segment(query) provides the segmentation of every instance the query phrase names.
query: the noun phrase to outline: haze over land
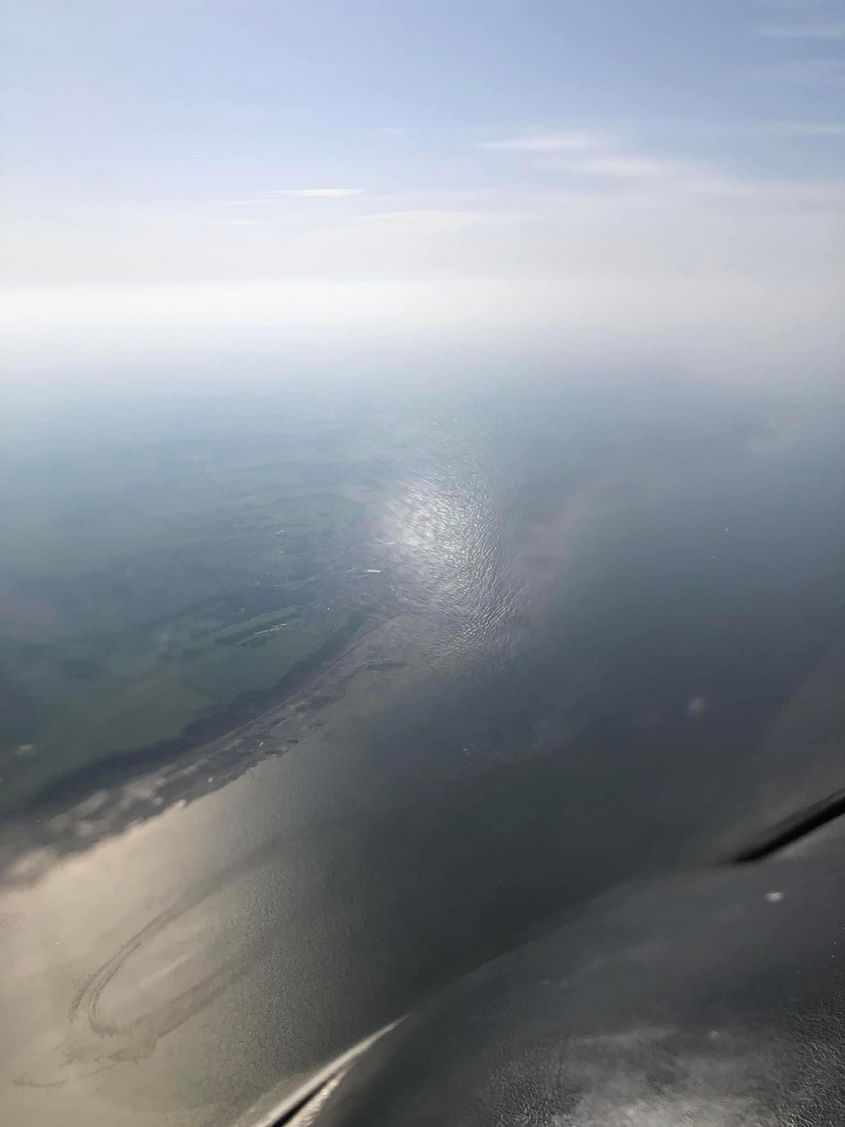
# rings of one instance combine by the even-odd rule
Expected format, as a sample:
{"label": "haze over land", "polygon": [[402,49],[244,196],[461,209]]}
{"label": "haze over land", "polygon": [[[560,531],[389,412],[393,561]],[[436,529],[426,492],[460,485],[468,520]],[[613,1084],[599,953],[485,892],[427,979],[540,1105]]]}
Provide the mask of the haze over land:
{"label": "haze over land", "polygon": [[[482,420],[499,417],[502,480],[488,482],[498,559],[510,559],[505,481],[528,497],[537,474],[556,481],[550,528],[569,528],[560,568],[567,574],[576,528],[604,503],[604,485],[584,499],[584,477],[648,481],[649,412],[687,428],[681,404],[707,403],[731,429],[750,410],[780,434],[790,411],[802,436],[810,413],[839,410],[842,384],[841,266],[845,212],[842,3],[838,0],[762,0],[679,6],[669,0],[603,1],[585,8],[539,3],[531,13],[510,0],[397,10],[382,3],[145,5],[143,9],[96,2],[73,11],[53,0],[37,0],[10,12],[4,305],[0,315],[10,370],[4,389],[4,555],[0,625],[4,657],[4,803],[28,801],[66,773],[93,787],[92,763],[162,763],[258,714],[358,632],[392,617],[430,566],[420,556],[399,581],[401,530],[382,528],[407,488],[439,494],[439,474],[461,474],[437,436],[448,427],[459,450],[472,449]],[[559,429],[542,474],[504,423],[545,413]],[[447,535],[432,516],[430,538]]]}

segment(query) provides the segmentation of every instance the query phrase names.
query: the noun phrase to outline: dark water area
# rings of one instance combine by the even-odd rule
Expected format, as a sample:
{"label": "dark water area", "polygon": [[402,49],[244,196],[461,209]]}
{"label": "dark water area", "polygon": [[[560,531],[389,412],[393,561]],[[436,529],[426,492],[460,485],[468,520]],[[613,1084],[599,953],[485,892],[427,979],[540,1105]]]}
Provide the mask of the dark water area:
{"label": "dark water area", "polygon": [[[251,534],[230,536],[226,524],[239,502],[216,489],[214,477],[248,456],[252,477],[318,484],[306,503],[320,505],[324,490],[351,485],[364,500],[353,524],[331,513],[321,535],[305,534],[287,550],[285,578],[305,578],[323,615],[324,641],[281,675],[207,707],[159,741],[128,738],[125,747],[65,762],[61,745],[16,744],[6,776],[25,773],[36,756],[44,779],[8,807],[18,830],[39,810],[55,811],[160,767],[165,769],[305,691],[311,710],[338,696],[326,667],[362,629],[395,619],[416,654],[404,678],[416,679],[414,691],[380,722],[388,730],[426,729],[424,759],[445,743],[459,748],[457,763],[510,761],[520,747],[570,759],[582,745],[595,763],[664,758],[650,787],[685,787],[695,770],[710,771],[710,746],[749,748],[840,630],[843,601],[842,460],[835,399],[641,379],[495,381],[487,389],[466,381],[398,389],[374,385],[298,390],[247,387],[243,393],[121,404],[78,403],[76,423],[61,430],[45,411],[18,462],[12,452],[7,492],[15,516],[15,474],[41,473],[36,501],[47,506],[76,460],[84,469],[72,504],[75,533],[130,517],[143,507],[160,544],[132,543],[115,565],[91,552],[65,576],[61,557],[8,569],[5,620],[4,721],[37,720],[38,692],[29,696],[15,679],[16,647],[61,646],[63,672],[127,660],[114,645],[104,658],[74,655],[68,627],[116,606],[132,626],[168,628],[184,606],[254,603],[241,617],[273,607],[279,580]],[[156,511],[199,465],[208,519],[182,554],[168,544],[170,514]],[[216,755],[218,786],[252,757]],[[125,460],[120,487],[110,495],[99,484]],[[218,638],[239,658],[230,639],[250,641],[248,627]],[[393,663],[390,644],[368,664]],[[102,707],[103,695],[82,699],[88,709]],[[59,496],[52,518],[67,517]],[[691,748],[679,764],[673,748]]]}
{"label": "dark water area", "polygon": [[[225,1121],[395,1017],[421,995],[607,887],[630,877],[721,859],[805,806],[844,786],[845,474],[841,399],[829,392],[647,378],[519,379],[348,388],[294,395],[266,390],[219,400],[219,412],[186,400],[163,421],[159,402],[143,443],[110,427],[108,445],[87,445],[99,471],[127,445],[154,488],[166,491],[187,474],[205,475],[216,497],[256,505],[240,484],[230,496],[213,477],[213,466],[249,458],[277,474],[276,434],[309,434],[284,462],[304,464],[303,489],[346,490],[356,517],[305,521],[284,583],[312,581],[318,593],[300,613],[317,640],[366,617],[367,629],[342,634],[342,644],[263,689],[259,708],[205,746],[156,744],[82,764],[63,797],[61,773],[9,811],[3,845],[9,896],[53,898],[23,912],[42,920],[61,889],[102,902],[120,870],[135,888],[111,928],[78,941],[66,975],[69,998],[96,989],[117,1033],[79,1033],[79,1005],[68,1018],[73,1050],[60,1064],[42,1047],[8,1069],[18,1082],[69,1084],[84,1107],[93,1093],[130,1122],[151,1110],[139,1076],[159,1084],[162,1122],[191,1123],[198,1087],[208,1105],[200,1122]],[[196,555],[158,543],[155,567],[180,559],[188,570],[156,608],[160,621],[180,622],[193,597],[215,600],[213,513]],[[264,590],[274,523],[219,541],[220,590]],[[203,986],[190,1008],[182,962],[147,987],[143,972],[187,945]],[[133,630],[152,617],[155,584],[123,569]],[[39,587],[73,620],[77,588],[52,570]],[[203,950],[175,932],[203,914]],[[179,461],[189,442],[204,444],[200,465]],[[125,480],[121,504],[134,504],[139,482]],[[107,990],[96,973],[118,957]]]}

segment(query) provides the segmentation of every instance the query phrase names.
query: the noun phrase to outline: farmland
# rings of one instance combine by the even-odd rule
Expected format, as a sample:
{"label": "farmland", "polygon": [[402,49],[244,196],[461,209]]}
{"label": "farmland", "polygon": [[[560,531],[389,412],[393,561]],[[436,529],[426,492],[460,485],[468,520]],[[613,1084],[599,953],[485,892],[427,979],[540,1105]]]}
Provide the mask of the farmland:
{"label": "farmland", "polygon": [[0,578],[0,703],[3,725],[0,765],[2,804],[27,800],[56,778],[123,753],[174,739],[201,720],[224,723],[228,709],[249,694],[270,692],[374,600],[369,543],[372,506],[390,484],[394,438],[366,412],[286,411],[279,406],[240,416],[231,403],[200,413],[176,403],[166,415],[130,420],[104,412],[81,415],[51,430],[42,418],[20,418],[4,453],[3,522],[5,549]]}

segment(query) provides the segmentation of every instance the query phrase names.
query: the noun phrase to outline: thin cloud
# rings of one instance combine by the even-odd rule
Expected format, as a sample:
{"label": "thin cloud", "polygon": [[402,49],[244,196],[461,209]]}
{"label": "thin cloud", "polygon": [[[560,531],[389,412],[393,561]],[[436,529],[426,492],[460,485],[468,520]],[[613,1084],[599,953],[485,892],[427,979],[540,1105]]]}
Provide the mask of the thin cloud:
{"label": "thin cloud", "polygon": [[845,40],[845,20],[840,21],[775,24],[765,24],[757,25],[755,29],[758,34],[767,38],[793,40],[828,41],[840,41]]}
{"label": "thin cloud", "polygon": [[392,232],[424,236],[453,233],[478,229],[509,227],[521,222],[526,218],[521,212],[498,212],[471,210],[411,209],[368,214],[355,217],[349,222],[360,228],[370,226],[388,229]]}
{"label": "thin cloud", "polygon": [[[534,167],[542,171],[566,173],[570,179],[566,190],[571,193],[574,176],[576,189],[585,198],[594,200],[633,196],[642,201],[652,201],[661,206],[669,202],[710,198],[743,202],[788,211],[808,211],[841,212],[845,206],[845,184],[837,180],[823,182],[758,180],[745,178],[706,163],[669,160],[624,153],[583,159],[554,157],[536,163]],[[796,123],[783,123],[793,128]]]}
{"label": "thin cloud", "polygon": [[217,206],[224,207],[235,207],[256,206],[267,202],[267,197],[262,198],[225,199],[214,201]]}
{"label": "thin cloud", "polygon": [[845,124],[833,122],[802,122],[785,121],[765,123],[759,127],[758,132],[764,135],[783,137],[840,137],[845,136]]}
{"label": "thin cloud", "polygon": [[608,143],[608,138],[601,135],[585,132],[561,133],[537,135],[481,142],[477,142],[475,147],[482,150],[542,153],[569,151],[582,151],[602,147]]}
{"label": "thin cloud", "polygon": [[285,195],[305,198],[324,199],[332,199],[352,197],[363,195],[366,190],[362,188],[340,187],[315,187],[313,188],[289,189],[277,191],[274,195]]}
{"label": "thin cloud", "polygon": [[616,155],[600,158],[583,160],[551,159],[537,162],[535,167],[542,171],[570,171],[578,174],[631,179],[650,179],[671,177],[683,174],[687,171],[686,166],[673,161],[622,155]]}

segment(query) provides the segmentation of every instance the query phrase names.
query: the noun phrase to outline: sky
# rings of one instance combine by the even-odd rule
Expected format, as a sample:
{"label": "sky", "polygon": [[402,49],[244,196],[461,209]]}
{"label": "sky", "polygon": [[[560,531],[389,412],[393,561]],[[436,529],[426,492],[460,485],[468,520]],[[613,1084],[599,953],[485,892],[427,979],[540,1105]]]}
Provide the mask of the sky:
{"label": "sky", "polygon": [[10,0],[3,23],[3,326],[14,335],[64,325],[94,333],[110,323],[197,321],[381,324],[500,326],[504,317],[528,332],[606,325],[643,332],[719,325],[721,335],[815,340],[816,352],[835,350],[845,238],[845,0],[295,0]]}

